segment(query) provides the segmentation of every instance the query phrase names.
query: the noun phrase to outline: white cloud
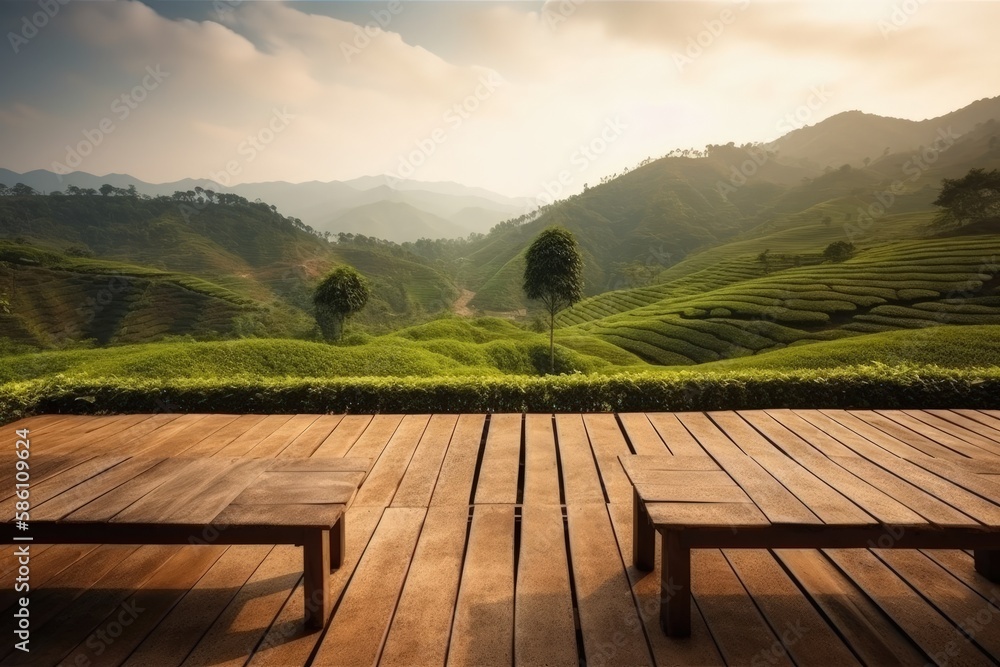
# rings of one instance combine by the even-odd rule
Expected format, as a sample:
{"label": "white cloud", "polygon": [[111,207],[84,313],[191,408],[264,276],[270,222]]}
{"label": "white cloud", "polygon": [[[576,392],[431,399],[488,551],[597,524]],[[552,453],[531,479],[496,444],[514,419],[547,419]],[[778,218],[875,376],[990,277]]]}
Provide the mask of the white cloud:
{"label": "white cloud", "polygon": [[[51,85],[0,92],[0,151],[12,169],[47,168],[110,112],[111,102],[140,82],[146,67],[159,65],[171,74],[79,166],[93,173],[126,172],[153,182],[204,176],[237,159],[241,167],[235,181],[340,179],[394,171],[438,129],[445,134],[412,177],[424,180],[454,180],[514,194],[533,195],[565,165],[581,144],[595,138],[608,118],[625,118],[629,129],[575,182],[574,187],[675,147],[699,147],[708,142],[774,139],[777,120],[803,102],[812,86],[826,84],[834,94],[811,121],[848,109],[917,118],[937,115],[997,92],[1000,50],[993,48],[992,28],[1000,17],[1000,3],[927,3],[885,37],[877,22],[891,16],[893,2],[726,3],[573,3],[569,0],[542,8],[519,3],[463,8],[461,27],[450,23],[451,3],[406,3],[382,33],[370,36],[354,23],[272,2],[243,3],[223,20],[168,19],[141,3],[71,3],[51,30],[60,40],[33,45],[83,55],[66,61],[25,51],[15,63]],[[286,109],[295,119],[249,161],[240,151],[241,143],[265,130],[275,109]],[[712,30],[725,10],[733,16],[692,61],[679,70],[675,57],[704,30]],[[506,81],[454,124],[455,111],[493,71]],[[568,3],[575,9],[564,16],[557,12]],[[343,44],[357,49],[346,59]]]}

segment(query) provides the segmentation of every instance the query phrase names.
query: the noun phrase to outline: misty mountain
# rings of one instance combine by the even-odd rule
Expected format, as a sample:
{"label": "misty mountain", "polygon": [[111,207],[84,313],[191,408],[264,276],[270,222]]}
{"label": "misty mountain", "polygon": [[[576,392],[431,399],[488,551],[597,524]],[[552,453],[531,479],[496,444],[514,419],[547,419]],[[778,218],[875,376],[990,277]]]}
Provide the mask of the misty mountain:
{"label": "misty mountain", "polygon": [[395,240],[396,242],[415,241],[421,238],[454,238],[466,236],[468,233],[465,228],[446,219],[419,209],[406,203],[382,200],[353,208],[329,222],[325,228],[342,232]]}
{"label": "misty mountain", "polygon": [[[20,181],[40,192],[63,190],[70,185],[97,190],[105,183],[122,189],[133,185],[141,193],[154,196],[202,188],[237,194],[253,201],[259,199],[275,206],[285,215],[299,218],[305,223],[321,231],[363,233],[398,242],[413,240],[412,229],[425,229],[430,238],[462,238],[473,232],[484,232],[501,220],[519,215],[525,211],[525,202],[479,188],[468,187],[454,183],[424,183],[417,181],[391,181],[384,176],[370,176],[347,181],[289,183],[280,181],[242,184],[224,188],[206,179],[187,179],[161,184],[148,183],[126,174],[95,175],[84,172],[72,172],[63,176],[43,169],[21,174],[0,168],[0,182],[10,186]],[[379,234],[356,227],[366,217],[379,221]],[[395,203],[401,206],[381,207],[373,219],[369,207],[378,203]],[[361,209],[355,216],[349,213],[355,208]],[[396,211],[399,217],[393,218],[390,211]]]}
{"label": "misty mountain", "polygon": [[930,145],[942,135],[961,135],[992,119],[1000,118],[1000,96],[978,100],[963,108],[935,118],[917,121],[880,116],[859,111],[843,112],[815,124],[791,131],[774,142],[782,161],[813,167],[839,167],[844,164],[861,167],[866,157],[873,161],[886,154],[906,152]]}

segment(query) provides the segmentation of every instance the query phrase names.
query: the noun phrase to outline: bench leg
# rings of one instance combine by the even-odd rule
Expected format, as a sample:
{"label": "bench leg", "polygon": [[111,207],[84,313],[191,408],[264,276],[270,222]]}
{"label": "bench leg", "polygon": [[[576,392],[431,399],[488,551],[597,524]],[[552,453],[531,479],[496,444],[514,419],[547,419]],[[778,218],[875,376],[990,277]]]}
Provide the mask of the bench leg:
{"label": "bench leg", "polygon": [[996,583],[1000,583],[1000,550],[976,549],[974,552],[974,561],[976,571],[991,581]]}
{"label": "bench leg", "polygon": [[338,569],[343,565],[345,555],[346,543],[345,517],[343,515],[338,521],[330,532],[330,563],[331,571]]}
{"label": "bench leg", "polygon": [[662,628],[667,636],[678,638],[689,637],[691,632],[691,550],[682,541],[681,535],[676,531],[667,530],[662,533],[662,548],[660,618]]}
{"label": "bench leg", "polygon": [[640,571],[652,571],[655,566],[655,530],[650,521],[644,506],[640,499],[637,491],[633,487],[633,564]]}
{"label": "bench leg", "polygon": [[306,627],[312,629],[322,629],[332,612],[332,601],[329,592],[328,580],[331,560],[331,530],[316,530],[306,531],[303,547],[304,590],[305,608],[304,618]]}

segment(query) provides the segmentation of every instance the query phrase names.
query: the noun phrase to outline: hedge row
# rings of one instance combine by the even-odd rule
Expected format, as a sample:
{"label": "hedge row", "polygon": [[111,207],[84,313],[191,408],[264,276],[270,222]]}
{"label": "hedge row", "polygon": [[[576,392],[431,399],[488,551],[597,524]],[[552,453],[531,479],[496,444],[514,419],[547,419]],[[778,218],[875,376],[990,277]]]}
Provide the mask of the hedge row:
{"label": "hedge row", "polygon": [[148,381],[112,379],[94,380],[46,380],[0,385],[0,422],[6,423],[23,416],[44,413],[99,414],[165,412],[256,413],[391,413],[532,411],[537,412],[644,411],[795,408],[1000,408],[1000,368],[951,370],[934,367],[895,367],[876,365],[831,370],[697,372],[685,371],[606,376],[576,375],[550,377],[427,378],[233,379]]}

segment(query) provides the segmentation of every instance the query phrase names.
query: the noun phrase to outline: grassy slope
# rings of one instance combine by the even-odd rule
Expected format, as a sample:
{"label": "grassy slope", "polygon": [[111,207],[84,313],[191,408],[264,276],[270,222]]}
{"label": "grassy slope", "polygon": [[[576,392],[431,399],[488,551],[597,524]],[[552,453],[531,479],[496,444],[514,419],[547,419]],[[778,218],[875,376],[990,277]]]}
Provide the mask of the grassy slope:
{"label": "grassy slope", "polygon": [[701,291],[684,289],[682,294],[639,306],[628,301],[629,293],[609,295],[603,302],[585,302],[560,320],[571,325],[564,332],[594,335],[660,365],[701,363],[778,349],[791,344],[900,329],[914,329],[951,324],[1000,324],[1000,235],[976,235],[900,242],[880,246],[840,264],[826,263],[794,268]]}
{"label": "grassy slope", "polygon": [[[11,315],[0,323],[0,337],[45,346],[65,339],[96,338],[101,342],[150,340],[165,334],[226,335],[233,329],[232,318],[253,305],[256,332],[274,335],[301,335],[310,328],[310,286],[336,263],[355,264],[374,283],[371,305],[357,322],[384,330],[449,308],[457,292],[450,279],[415,255],[383,248],[333,245],[310,234],[263,205],[205,205],[200,211],[173,201],[94,196],[33,196],[29,197],[0,197],[0,297],[12,300]],[[114,275],[138,276],[134,289],[116,298],[114,306],[102,308],[95,326],[81,326],[75,311],[83,304],[96,300]],[[88,249],[102,260],[66,257],[63,252],[72,247]],[[146,317],[163,304],[162,317]],[[144,312],[126,322],[136,307]],[[11,248],[10,238],[22,243]]]}

